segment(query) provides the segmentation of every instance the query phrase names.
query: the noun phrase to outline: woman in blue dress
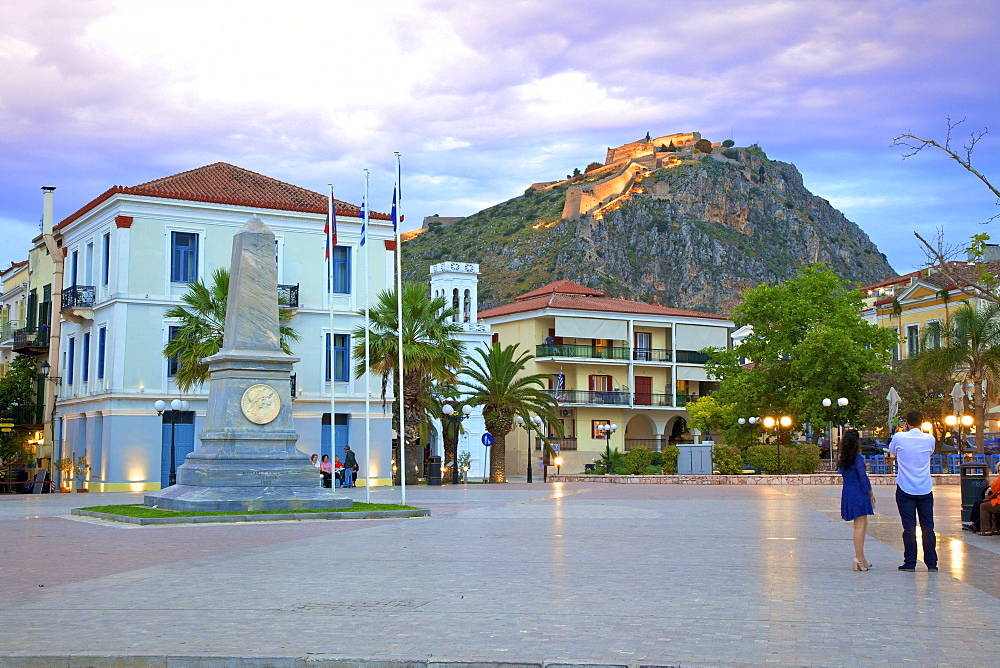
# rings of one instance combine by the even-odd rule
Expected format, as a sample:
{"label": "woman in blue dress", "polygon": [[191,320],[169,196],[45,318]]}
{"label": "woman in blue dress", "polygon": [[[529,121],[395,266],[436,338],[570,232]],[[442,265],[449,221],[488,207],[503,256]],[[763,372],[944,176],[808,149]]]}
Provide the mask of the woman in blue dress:
{"label": "woman in blue dress", "polygon": [[874,514],[875,501],[871,484],[866,472],[865,458],[860,454],[860,439],[857,430],[851,429],[845,432],[839,448],[838,470],[843,478],[843,484],[841,504],[842,520],[854,522],[853,540],[855,551],[853,562],[853,571],[866,571],[872,566],[864,557],[864,545],[868,516]]}

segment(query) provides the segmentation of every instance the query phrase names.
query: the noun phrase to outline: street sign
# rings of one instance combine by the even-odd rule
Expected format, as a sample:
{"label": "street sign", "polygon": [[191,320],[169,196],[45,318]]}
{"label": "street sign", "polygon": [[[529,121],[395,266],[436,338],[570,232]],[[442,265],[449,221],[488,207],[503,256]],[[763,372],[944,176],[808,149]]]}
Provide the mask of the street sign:
{"label": "street sign", "polygon": [[487,448],[493,444],[493,438],[491,434],[487,432],[483,434],[482,438],[482,442]]}

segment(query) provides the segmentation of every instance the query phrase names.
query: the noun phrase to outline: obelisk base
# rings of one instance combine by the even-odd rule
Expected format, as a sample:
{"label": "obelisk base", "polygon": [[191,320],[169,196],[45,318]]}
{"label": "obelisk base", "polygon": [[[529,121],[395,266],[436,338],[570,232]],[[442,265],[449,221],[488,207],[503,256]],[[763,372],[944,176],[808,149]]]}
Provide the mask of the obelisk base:
{"label": "obelisk base", "polygon": [[155,506],[166,510],[223,512],[230,511],[283,511],[337,509],[349,508],[353,505],[351,499],[338,496],[336,490],[319,487],[210,487],[177,484],[145,495],[144,502],[146,506]]}

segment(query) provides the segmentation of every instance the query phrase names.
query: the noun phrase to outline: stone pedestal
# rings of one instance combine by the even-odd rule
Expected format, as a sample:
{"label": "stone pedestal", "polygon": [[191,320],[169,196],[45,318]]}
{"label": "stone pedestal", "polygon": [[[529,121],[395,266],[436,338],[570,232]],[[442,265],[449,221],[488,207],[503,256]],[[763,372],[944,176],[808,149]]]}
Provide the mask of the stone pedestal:
{"label": "stone pedestal", "polygon": [[176,510],[220,511],[334,509],[351,507],[351,500],[321,486],[319,473],[306,454],[297,449],[291,410],[290,377],[293,362],[299,361],[281,351],[278,324],[277,278],[274,257],[274,236],[258,217],[253,216],[234,238],[223,348],[208,360],[210,376],[209,399],[205,427],[200,436],[201,447],[189,454],[177,471],[177,484],[144,496],[144,505]]}

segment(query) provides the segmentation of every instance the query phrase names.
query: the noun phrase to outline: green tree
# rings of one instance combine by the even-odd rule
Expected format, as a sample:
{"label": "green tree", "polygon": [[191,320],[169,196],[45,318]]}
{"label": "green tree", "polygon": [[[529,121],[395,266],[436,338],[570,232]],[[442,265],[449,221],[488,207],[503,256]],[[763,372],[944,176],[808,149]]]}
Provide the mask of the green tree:
{"label": "green tree", "polygon": [[526,425],[535,425],[529,420],[532,414],[540,416],[544,422],[558,431],[561,427],[555,412],[557,404],[554,398],[543,389],[552,376],[548,374],[525,374],[525,366],[534,356],[527,352],[519,352],[517,345],[502,346],[496,341],[487,349],[478,348],[469,360],[463,374],[468,378],[460,383],[467,390],[470,404],[482,406],[486,430],[493,436],[493,444],[490,448],[490,481],[496,483],[506,482],[505,468],[506,436],[513,430],[516,415],[523,417]]}
{"label": "green tree", "polygon": [[711,141],[704,139],[699,139],[694,145],[695,150],[708,154],[712,153],[713,150]]}
{"label": "green tree", "polygon": [[950,371],[938,371],[929,369],[919,363],[919,355],[893,364],[885,370],[876,372],[868,376],[865,381],[865,393],[868,399],[863,409],[858,412],[855,425],[864,427],[886,437],[888,430],[888,394],[890,388],[894,388],[900,396],[900,411],[917,410],[929,421],[938,426],[949,400],[945,395],[954,381]]}
{"label": "green tree", "polygon": [[[711,357],[707,365],[708,373],[720,382],[719,388],[713,395],[719,404],[730,406],[733,415],[746,417],[789,414],[798,426],[806,422],[823,423],[829,418],[821,399],[847,397],[850,402],[844,414],[845,419],[853,420],[868,401],[863,391],[865,377],[885,368],[896,340],[894,332],[869,323],[861,318],[862,294],[820,264],[802,268],[794,278],[778,286],[761,285],[744,293],[744,301],[735,311],[732,319],[737,327],[751,325],[754,331],[736,350],[708,349]],[[741,356],[750,359],[754,364],[746,366],[740,364]]]}
{"label": "green tree", "polygon": [[[925,331],[925,341],[941,341],[941,347],[926,347],[916,360],[927,369],[938,372],[951,373],[962,382],[972,385],[972,402],[976,424],[975,444],[977,452],[983,452],[986,410],[989,397],[1000,390],[1000,315],[1000,303],[988,302],[977,308],[968,302],[956,308],[947,323],[930,322]],[[947,396],[949,388],[944,387],[941,392]]]}
{"label": "green tree", "polygon": [[722,146],[725,148],[730,148],[734,146],[735,142],[731,139],[727,139],[722,142]]}
{"label": "green tree", "polygon": [[[464,356],[464,344],[453,337],[462,329],[452,320],[457,311],[453,308],[446,308],[444,297],[431,299],[424,284],[407,283],[402,286],[402,304],[403,402],[405,425],[403,437],[406,462],[406,484],[417,484],[421,463],[417,443],[421,425],[428,414],[440,415],[433,395],[435,383],[454,386]],[[399,398],[398,383],[399,350],[397,292],[393,289],[380,292],[369,314],[370,370],[381,377],[381,396],[384,405],[390,382],[394,385],[394,396]],[[365,372],[365,330],[363,324],[353,330],[354,344],[352,354],[356,377],[362,377]]]}
{"label": "green tree", "polygon": [[[13,417],[15,422],[34,423],[37,417],[40,400],[39,395],[39,376],[33,359],[29,356],[19,354],[14,356],[6,376],[0,379],[0,417]],[[31,455],[28,443],[29,431],[19,428],[15,428],[8,432],[0,432],[0,463],[8,465],[27,458]]]}
{"label": "green tree", "polygon": [[[193,386],[202,384],[209,379],[208,365],[203,359],[219,352],[223,344],[225,320],[229,286],[229,270],[219,267],[213,274],[210,287],[200,280],[192,284],[180,300],[187,306],[174,306],[166,311],[163,318],[179,320],[181,324],[174,337],[164,346],[163,353],[167,359],[176,358],[178,363],[175,383],[182,392],[188,392]],[[279,307],[279,326],[280,344],[283,351],[291,355],[289,341],[299,341],[299,334],[286,323],[294,316],[291,310]]]}

